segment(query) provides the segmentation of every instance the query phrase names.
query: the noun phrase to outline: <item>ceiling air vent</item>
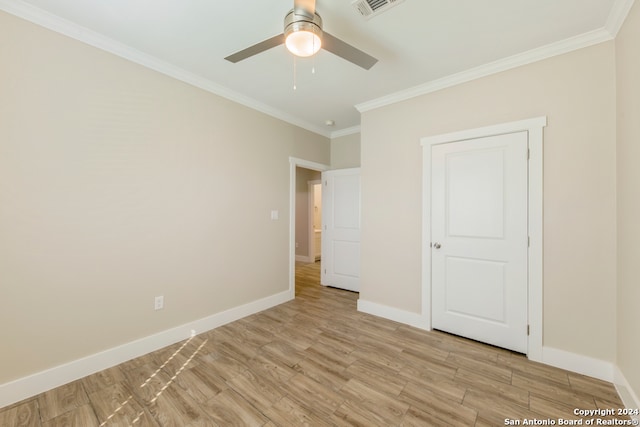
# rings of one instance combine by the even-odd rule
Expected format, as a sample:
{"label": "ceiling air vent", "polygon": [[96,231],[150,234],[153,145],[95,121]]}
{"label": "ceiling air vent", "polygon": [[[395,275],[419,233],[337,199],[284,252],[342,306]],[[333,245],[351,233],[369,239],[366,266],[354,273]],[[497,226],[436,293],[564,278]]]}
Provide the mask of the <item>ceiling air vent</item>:
{"label": "ceiling air vent", "polygon": [[358,12],[361,16],[368,20],[390,9],[390,8],[403,2],[405,0],[353,0],[351,4]]}

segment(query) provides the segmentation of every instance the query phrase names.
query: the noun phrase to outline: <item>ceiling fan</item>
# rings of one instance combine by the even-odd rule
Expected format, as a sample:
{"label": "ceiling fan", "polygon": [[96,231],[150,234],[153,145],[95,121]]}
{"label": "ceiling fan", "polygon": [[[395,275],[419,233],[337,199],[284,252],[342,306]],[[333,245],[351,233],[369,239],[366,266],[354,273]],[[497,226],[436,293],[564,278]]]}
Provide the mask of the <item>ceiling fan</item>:
{"label": "ceiling fan", "polygon": [[284,32],[226,57],[228,61],[235,63],[284,43],[290,52],[297,56],[305,57],[314,55],[321,48],[330,52],[367,70],[371,68],[377,61],[377,59],[322,30],[322,19],[315,9],[316,0],[294,0],[294,7],[284,18]]}

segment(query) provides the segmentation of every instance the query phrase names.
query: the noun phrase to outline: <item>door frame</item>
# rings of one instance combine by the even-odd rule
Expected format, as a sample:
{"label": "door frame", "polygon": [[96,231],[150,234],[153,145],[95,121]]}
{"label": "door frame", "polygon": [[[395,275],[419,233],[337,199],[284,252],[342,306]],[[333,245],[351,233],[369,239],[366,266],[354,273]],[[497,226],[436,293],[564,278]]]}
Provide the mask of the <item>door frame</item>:
{"label": "door frame", "polygon": [[311,180],[307,181],[308,195],[308,257],[310,262],[316,262],[315,239],[315,229],[314,225],[315,215],[314,217],[315,209],[315,194],[314,189],[315,185],[321,185],[322,181],[320,180]]}
{"label": "door frame", "polygon": [[289,299],[295,299],[295,236],[296,214],[296,168],[299,167],[322,172],[330,169],[329,165],[324,164],[293,157],[289,157],[289,166],[290,172],[289,187],[289,282],[288,295]]}
{"label": "door frame", "polygon": [[528,131],[529,158],[528,169],[528,231],[530,242],[528,253],[528,319],[529,329],[527,357],[531,360],[542,362],[543,318],[543,129],[547,123],[546,115],[534,118],[456,132],[421,138],[420,142],[423,148],[422,211],[422,319],[425,329],[431,329],[431,207],[431,148],[435,145],[523,131]]}

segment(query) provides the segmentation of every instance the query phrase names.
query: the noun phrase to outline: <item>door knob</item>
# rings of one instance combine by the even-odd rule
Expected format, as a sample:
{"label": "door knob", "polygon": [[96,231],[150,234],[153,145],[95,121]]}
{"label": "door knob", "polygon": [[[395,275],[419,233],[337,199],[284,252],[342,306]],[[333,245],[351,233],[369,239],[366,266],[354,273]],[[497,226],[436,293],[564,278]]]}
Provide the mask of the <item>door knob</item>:
{"label": "door knob", "polygon": [[436,242],[436,243],[433,244],[433,247],[436,249],[440,249],[441,247],[441,245],[440,244]]}

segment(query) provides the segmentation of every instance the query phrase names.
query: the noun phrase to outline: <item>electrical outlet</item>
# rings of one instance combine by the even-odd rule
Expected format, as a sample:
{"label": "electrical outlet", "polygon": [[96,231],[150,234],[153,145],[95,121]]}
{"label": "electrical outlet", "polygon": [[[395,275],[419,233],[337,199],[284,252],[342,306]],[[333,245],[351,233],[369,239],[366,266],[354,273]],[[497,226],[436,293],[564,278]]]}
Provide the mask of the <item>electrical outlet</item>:
{"label": "electrical outlet", "polygon": [[156,296],[154,302],[154,309],[157,310],[163,309],[164,305],[164,297],[162,296]]}

